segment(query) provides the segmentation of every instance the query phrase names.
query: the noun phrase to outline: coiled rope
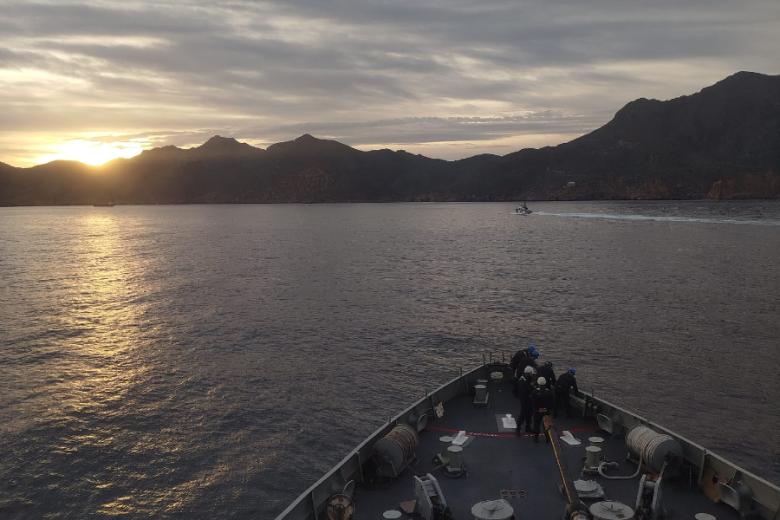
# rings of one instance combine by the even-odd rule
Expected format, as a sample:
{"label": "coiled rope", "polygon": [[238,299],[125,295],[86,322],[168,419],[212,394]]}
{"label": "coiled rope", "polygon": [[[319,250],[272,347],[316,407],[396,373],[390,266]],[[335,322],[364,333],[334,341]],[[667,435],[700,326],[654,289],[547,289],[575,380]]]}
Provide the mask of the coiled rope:
{"label": "coiled rope", "polygon": [[667,434],[660,434],[645,426],[637,426],[628,433],[626,440],[626,444],[629,450],[639,456],[639,463],[635,473],[627,476],[609,476],[604,473],[604,468],[608,463],[603,461],[598,467],[598,473],[603,477],[609,479],[632,479],[637,477],[641,471],[642,466],[644,462],[655,460],[656,450],[664,443],[670,440],[675,440]]}
{"label": "coiled rope", "polygon": [[401,451],[404,461],[408,461],[414,458],[416,448],[419,442],[419,437],[416,431],[409,425],[402,423],[395,426],[385,437],[385,438],[395,442]]}

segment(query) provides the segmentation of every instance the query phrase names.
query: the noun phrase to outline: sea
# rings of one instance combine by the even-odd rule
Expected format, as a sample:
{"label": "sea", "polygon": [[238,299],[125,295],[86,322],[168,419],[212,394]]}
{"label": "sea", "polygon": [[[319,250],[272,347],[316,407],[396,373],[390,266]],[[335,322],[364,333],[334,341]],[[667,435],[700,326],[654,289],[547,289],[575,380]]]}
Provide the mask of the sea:
{"label": "sea", "polygon": [[371,432],[414,400],[490,355],[507,356],[533,342],[558,372],[575,366],[580,387],[652,419],[778,485],[780,473],[780,201],[690,202],[530,202],[531,216],[513,215],[513,203],[424,203],[279,205],[217,205],[0,208],[0,519],[162,518],[271,519]]}

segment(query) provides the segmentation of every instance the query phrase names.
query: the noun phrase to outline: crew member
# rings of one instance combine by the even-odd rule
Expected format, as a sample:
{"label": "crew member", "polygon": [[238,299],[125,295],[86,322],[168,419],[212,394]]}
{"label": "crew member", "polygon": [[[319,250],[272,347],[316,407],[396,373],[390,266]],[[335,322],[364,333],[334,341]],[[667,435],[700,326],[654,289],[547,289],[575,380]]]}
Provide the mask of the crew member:
{"label": "crew member", "polygon": [[527,366],[531,366],[536,371],[537,366],[536,361],[539,356],[539,352],[533,344],[528,348],[528,354],[517,367],[524,372]]}
{"label": "crew member", "polygon": [[533,343],[526,348],[519,350],[512,358],[510,362],[510,367],[515,375],[518,377],[523,374],[526,366],[530,365],[535,367],[535,360],[540,356]]}
{"label": "crew member", "polygon": [[552,362],[546,361],[542,366],[538,368],[537,372],[540,377],[544,377],[547,383],[547,387],[551,389],[555,388],[556,382],[556,377],[554,373],[553,366]]}
{"label": "crew member", "polygon": [[[553,392],[548,386],[544,377],[537,378],[537,385],[533,392],[531,397],[533,409],[533,424],[534,442],[538,442],[538,438],[544,416],[553,412],[554,400]],[[545,435],[546,440],[549,444],[549,438]]]}
{"label": "crew member", "polygon": [[525,432],[530,434],[532,427],[532,417],[533,413],[532,406],[531,397],[533,390],[532,382],[535,372],[534,367],[526,366],[524,374],[517,379],[516,384],[517,395],[520,399],[520,413],[516,419],[517,427],[516,431],[518,435],[521,433],[521,428],[524,423],[525,426]]}
{"label": "crew member", "polygon": [[514,387],[513,388],[513,393],[516,397],[520,397],[518,381],[523,377],[525,377],[526,381],[532,388],[536,380],[536,369],[534,365],[522,363],[517,368],[513,374]]}
{"label": "crew member", "polygon": [[576,372],[576,368],[569,368],[568,371],[563,374],[558,378],[556,386],[556,395],[554,416],[557,416],[557,412],[560,405],[562,403],[566,412],[567,419],[571,417],[570,395],[573,388],[573,390],[575,395],[579,397],[581,395],[578,389],[576,378],[575,376]]}

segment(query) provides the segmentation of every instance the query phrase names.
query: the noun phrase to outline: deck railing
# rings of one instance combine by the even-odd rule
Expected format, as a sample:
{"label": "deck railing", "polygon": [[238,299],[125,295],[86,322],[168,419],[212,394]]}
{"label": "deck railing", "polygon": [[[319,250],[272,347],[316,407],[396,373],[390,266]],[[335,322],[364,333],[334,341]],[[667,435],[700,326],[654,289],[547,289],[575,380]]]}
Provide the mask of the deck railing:
{"label": "deck railing", "polygon": [[[380,427],[302,494],[277,516],[275,520],[322,520],[326,517],[322,511],[330,496],[341,491],[348,481],[362,482],[362,464],[371,457],[374,443],[388,433],[399,422],[411,423],[413,418],[426,414],[433,417],[433,409],[438,402],[446,402],[455,397],[469,392],[468,383],[479,378],[485,378],[494,366],[509,362],[505,355],[502,360],[501,353],[485,353],[481,365],[448,381],[432,392],[428,393]],[[722,482],[727,482],[737,475],[740,481],[751,489],[753,503],[751,509],[767,520],[780,520],[780,488],[682,436],[645,418],[587,392],[583,392],[587,399],[574,399],[574,405],[584,410],[586,401],[626,430],[638,425],[645,425],[656,431],[670,435],[680,443],[684,457],[690,466],[697,469],[696,484],[703,488],[705,476],[714,475]]]}
{"label": "deck railing", "polygon": [[433,415],[433,408],[440,402],[445,402],[457,396],[469,392],[467,382],[487,373],[489,365],[486,358],[485,364],[477,367],[470,371],[459,375],[424,396],[381,426],[363,441],[338,464],[310,487],[277,516],[275,520],[322,520],[326,517],[322,510],[331,495],[339,492],[348,481],[353,480],[358,482],[362,480],[362,465],[372,454],[374,443],[388,433],[398,422],[411,422],[411,417],[419,417],[423,414]]}
{"label": "deck railing", "polygon": [[[666,434],[677,440],[682,448],[683,457],[691,466],[697,470],[696,483],[702,489],[711,484],[705,482],[705,478],[716,477],[718,482],[726,483],[735,477],[750,489],[752,495],[751,499],[753,503],[751,509],[767,520],[780,520],[780,488],[764,479],[742,468],[685,437],[626,409],[598,397],[594,397],[591,393],[583,392],[591,402],[596,404],[599,412],[607,416],[625,430],[629,430],[635,426],[644,425],[649,427],[657,432]],[[584,401],[578,400],[579,407],[583,409]]]}

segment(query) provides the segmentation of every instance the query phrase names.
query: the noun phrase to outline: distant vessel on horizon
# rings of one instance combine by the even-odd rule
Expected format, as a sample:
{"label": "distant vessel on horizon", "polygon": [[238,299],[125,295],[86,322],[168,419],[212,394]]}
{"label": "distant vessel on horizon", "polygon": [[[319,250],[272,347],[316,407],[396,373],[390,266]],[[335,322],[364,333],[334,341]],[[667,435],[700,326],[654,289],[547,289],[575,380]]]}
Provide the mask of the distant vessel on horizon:
{"label": "distant vessel on horizon", "polygon": [[100,203],[95,203],[94,202],[93,207],[114,207],[115,205],[113,202],[109,201],[110,202]]}
{"label": "distant vessel on horizon", "polygon": [[521,204],[522,205],[515,208],[515,214],[522,215],[528,215],[532,213],[532,209],[531,211],[527,206],[526,201]]}

